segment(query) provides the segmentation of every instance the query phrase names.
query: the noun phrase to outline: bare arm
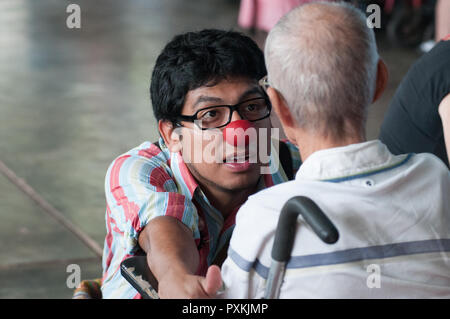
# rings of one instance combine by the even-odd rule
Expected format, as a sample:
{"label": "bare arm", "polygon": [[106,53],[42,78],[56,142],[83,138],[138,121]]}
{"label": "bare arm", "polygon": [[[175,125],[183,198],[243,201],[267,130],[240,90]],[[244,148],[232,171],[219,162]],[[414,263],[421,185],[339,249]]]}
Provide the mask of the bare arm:
{"label": "bare arm", "polygon": [[212,281],[207,282],[204,277],[194,275],[199,263],[199,254],[191,231],[183,224],[175,218],[167,216],[162,216],[154,219],[149,222],[139,236],[139,243],[142,248],[147,254],[147,260],[151,270],[158,281],[158,293],[161,298],[207,298],[213,296],[222,283],[217,283],[217,270],[215,269]]}
{"label": "bare arm", "polygon": [[442,122],[443,126],[444,136],[447,154],[450,159],[450,94],[448,94],[442,101],[439,106],[439,112]]}

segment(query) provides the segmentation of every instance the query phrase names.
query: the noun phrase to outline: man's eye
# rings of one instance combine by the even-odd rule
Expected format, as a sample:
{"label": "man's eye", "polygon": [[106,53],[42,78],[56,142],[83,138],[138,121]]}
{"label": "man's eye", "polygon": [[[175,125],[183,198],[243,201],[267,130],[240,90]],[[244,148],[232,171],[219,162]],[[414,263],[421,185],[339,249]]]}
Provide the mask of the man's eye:
{"label": "man's eye", "polygon": [[209,111],[208,111],[201,116],[202,119],[209,119],[213,118],[217,115],[217,111],[213,110]]}
{"label": "man's eye", "polygon": [[258,110],[259,106],[255,104],[250,104],[246,106],[246,111],[250,111],[250,112]]}

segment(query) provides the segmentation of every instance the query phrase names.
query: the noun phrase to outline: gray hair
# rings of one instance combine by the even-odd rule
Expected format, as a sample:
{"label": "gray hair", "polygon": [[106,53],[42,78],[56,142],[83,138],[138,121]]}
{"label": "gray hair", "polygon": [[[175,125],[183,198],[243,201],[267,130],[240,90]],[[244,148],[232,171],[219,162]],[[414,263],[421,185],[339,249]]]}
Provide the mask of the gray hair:
{"label": "gray hair", "polygon": [[363,12],[349,4],[343,3],[314,2],[297,7],[282,18],[270,32],[265,44],[265,55],[269,84],[281,93],[299,126],[304,129],[319,133],[325,136],[331,135],[337,138],[356,133],[365,135],[365,124],[367,116],[367,109],[374,97],[377,70],[378,56],[374,32],[366,25],[366,18]]}

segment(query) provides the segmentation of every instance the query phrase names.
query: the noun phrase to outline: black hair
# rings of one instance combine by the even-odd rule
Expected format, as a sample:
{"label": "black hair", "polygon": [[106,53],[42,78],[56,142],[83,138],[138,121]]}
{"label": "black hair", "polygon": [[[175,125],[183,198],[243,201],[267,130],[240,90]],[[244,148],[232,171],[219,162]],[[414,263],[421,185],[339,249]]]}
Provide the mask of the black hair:
{"label": "black hair", "polygon": [[150,93],[154,115],[157,120],[168,120],[175,123],[175,118],[180,114],[185,101],[186,95],[189,91],[205,85],[213,85],[221,80],[233,77],[243,77],[258,80],[267,74],[264,60],[264,56],[261,50],[252,39],[238,32],[212,29],[207,29],[196,32],[190,32],[175,36],[165,47],[158,57],[152,75]]}

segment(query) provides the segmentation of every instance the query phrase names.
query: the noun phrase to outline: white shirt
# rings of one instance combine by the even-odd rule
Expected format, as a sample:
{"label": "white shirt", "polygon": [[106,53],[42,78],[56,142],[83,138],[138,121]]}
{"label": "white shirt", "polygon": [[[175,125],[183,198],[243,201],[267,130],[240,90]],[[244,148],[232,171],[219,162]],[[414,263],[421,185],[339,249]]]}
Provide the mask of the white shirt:
{"label": "white shirt", "polygon": [[250,197],[237,214],[235,229],[232,236],[228,257],[222,266],[222,275],[226,289],[221,298],[263,298],[267,276],[271,261],[271,250],[280,211],[287,200],[294,196],[301,195],[312,198],[335,225],[339,232],[339,240],[333,245],[324,244],[302,220],[298,220],[296,237],[280,293],[280,298],[424,298],[429,297],[450,298],[450,173],[446,166],[434,155],[426,154],[392,155],[381,141],[377,140],[314,152],[304,163],[297,174],[295,180],[271,187]]}

